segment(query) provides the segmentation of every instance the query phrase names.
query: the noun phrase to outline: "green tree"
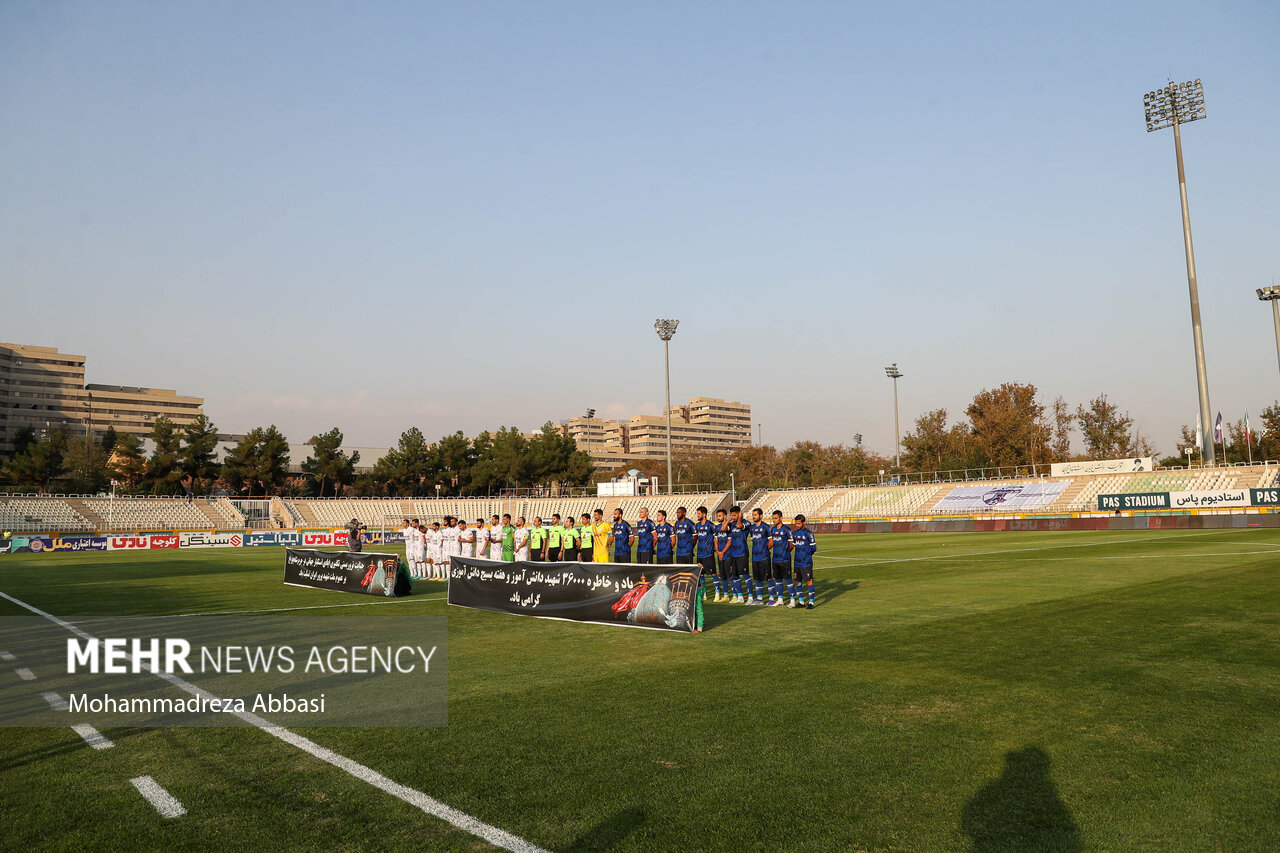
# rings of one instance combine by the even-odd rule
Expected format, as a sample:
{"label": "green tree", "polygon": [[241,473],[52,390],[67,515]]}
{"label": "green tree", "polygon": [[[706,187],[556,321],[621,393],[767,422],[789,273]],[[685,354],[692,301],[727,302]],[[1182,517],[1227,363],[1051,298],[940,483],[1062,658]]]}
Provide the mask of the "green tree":
{"label": "green tree", "polygon": [[182,429],[183,444],[178,452],[178,464],[183,475],[192,478],[192,489],[198,493],[208,491],[205,487],[217,478],[220,466],[216,462],[218,435],[216,427],[205,415],[201,414],[192,422]]}
{"label": "green tree", "polygon": [[436,444],[435,449],[436,462],[438,466],[441,480],[449,494],[465,494],[471,484],[471,472],[478,458],[474,444],[466,438],[460,430],[453,434],[442,437]]}
{"label": "green tree", "polygon": [[976,395],[966,411],[972,426],[972,445],[976,453],[977,467],[1027,466],[1036,463],[1044,464],[1049,460],[1048,441],[1051,433],[1044,419],[1045,407],[1037,401],[1037,389],[1033,384],[1005,383],[994,389],[984,389]]}
{"label": "green tree", "polygon": [[328,432],[312,437],[308,443],[311,447],[311,456],[300,464],[301,470],[319,479],[319,495],[324,498],[328,481],[334,481],[334,494],[337,495],[340,487],[351,484],[354,479],[354,466],[360,459],[358,451],[354,452],[349,456],[340,449],[343,441],[343,433],[335,426]]}
{"label": "green tree", "polygon": [[1108,401],[1107,396],[1103,394],[1090,401],[1088,408],[1082,405],[1077,407],[1076,415],[1081,431],[1087,454],[1094,459],[1118,458],[1131,455],[1130,449],[1134,442],[1130,432],[1134,422],[1127,412],[1121,413],[1118,406]]}
{"label": "green tree", "polygon": [[229,452],[223,465],[222,475],[229,485],[238,492],[246,491],[250,497],[260,494],[265,495],[277,493],[288,477],[289,450],[287,439],[272,425],[265,429],[259,427],[252,430]]}
{"label": "green tree", "polygon": [[37,441],[35,430],[28,426],[17,429],[14,438],[15,451],[14,449],[14,456],[23,454],[29,446]]}
{"label": "green tree", "polygon": [[123,494],[136,494],[141,488],[146,478],[146,461],[141,452],[142,442],[137,436],[129,433],[120,433],[108,462],[107,468],[109,476],[116,481]]}
{"label": "green tree", "polygon": [[[481,453],[473,470],[473,493],[491,493],[496,490],[520,485],[526,475],[526,441],[518,429],[511,427],[501,427],[487,443],[487,448]],[[488,433],[482,433],[480,437],[488,437]]]}
{"label": "green tree", "polygon": [[1073,414],[1067,402],[1062,396],[1058,396],[1053,402],[1052,411],[1053,435],[1049,448],[1051,461],[1058,462],[1071,461],[1071,433],[1073,429]]}
{"label": "green tree", "polygon": [[151,492],[158,495],[174,495],[180,492],[179,485],[184,475],[179,465],[181,445],[180,435],[172,422],[167,417],[161,416],[155,420],[150,438],[154,446],[153,452],[147,467],[147,477]]}
{"label": "green tree", "polygon": [[101,438],[101,446],[109,455],[114,448],[118,440],[118,434],[113,425],[108,427]]}
{"label": "green tree", "polygon": [[1280,460],[1280,401],[1275,401],[1260,412],[1259,422],[1256,426],[1251,422],[1255,435],[1255,447],[1254,458],[1265,460]]}
{"label": "green tree", "polygon": [[68,441],[63,460],[64,471],[69,479],[68,488],[73,493],[83,493],[94,494],[103,490],[110,483],[107,468],[108,454],[101,444],[88,437],[80,437]]}
{"label": "green tree", "polygon": [[924,413],[916,419],[914,429],[902,438],[902,465],[905,470],[920,472],[958,470],[970,467],[969,440],[972,430],[967,424],[948,425],[948,413],[944,408]]}
{"label": "green tree", "polygon": [[22,453],[9,460],[4,466],[4,477],[19,488],[42,492],[49,491],[53,482],[62,475],[64,468],[64,458],[68,444],[67,436],[61,430],[48,433],[44,438],[27,444]]}
{"label": "green tree", "polygon": [[402,496],[413,496],[427,494],[426,480],[431,478],[433,487],[437,468],[434,451],[426,442],[420,430],[414,427],[402,433],[396,447],[392,449],[381,459],[376,462],[365,485],[361,487],[375,493]]}

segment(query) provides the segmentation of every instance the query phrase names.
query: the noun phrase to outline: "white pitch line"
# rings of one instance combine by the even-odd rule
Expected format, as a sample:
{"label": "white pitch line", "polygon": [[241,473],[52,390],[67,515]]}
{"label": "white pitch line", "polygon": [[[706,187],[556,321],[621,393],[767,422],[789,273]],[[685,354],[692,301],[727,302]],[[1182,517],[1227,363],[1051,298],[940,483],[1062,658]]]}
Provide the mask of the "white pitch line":
{"label": "white pitch line", "polygon": [[0,660],[7,662],[11,662],[17,659],[9,651],[0,651]]}
{"label": "white pitch line", "polygon": [[323,605],[282,608],[272,608],[252,610],[213,611],[128,617],[103,617],[81,620],[79,624],[89,624],[106,621],[113,622],[143,619],[149,620],[158,619],[209,616],[238,615],[323,609],[374,606],[383,606],[400,603],[412,603],[422,601],[444,601],[445,597],[420,598],[403,598],[345,604]]}
{"label": "white pitch line", "polygon": [[91,747],[98,750],[112,748],[114,743],[89,724],[75,724],[70,727]]}
{"label": "white pitch line", "polygon": [[69,710],[69,704],[58,693],[51,691],[46,692],[42,692],[41,696],[47,701],[54,711],[65,711]]}
{"label": "white pitch line", "polygon": [[[548,853],[541,848],[512,834],[474,818],[421,792],[395,782],[368,767],[319,745],[304,737],[272,723],[250,712],[239,712],[234,715],[267,733],[423,811],[496,846],[518,853]],[[45,619],[86,640],[98,639],[79,627],[0,591],[0,597]],[[198,698],[212,700],[218,697],[174,675],[152,671],[154,675]]]}
{"label": "white pitch line", "polygon": [[36,676],[29,668],[23,667],[19,667],[14,670],[17,675],[24,681],[31,681],[36,680]]}
{"label": "white pitch line", "polygon": [[129,780],[143,797],[148,800],[161,816],[169,819],[179,817],[187,813],[185,807],[150,776],[141,776]]}

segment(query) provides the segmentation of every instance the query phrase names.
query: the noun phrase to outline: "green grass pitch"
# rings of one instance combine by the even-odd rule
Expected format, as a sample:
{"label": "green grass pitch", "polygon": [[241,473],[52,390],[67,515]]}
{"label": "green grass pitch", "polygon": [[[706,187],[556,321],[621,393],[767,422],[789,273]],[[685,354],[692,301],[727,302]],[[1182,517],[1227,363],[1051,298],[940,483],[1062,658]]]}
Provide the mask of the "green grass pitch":
{"label": "green grass pitch", "polygon": [[[299,729],[312,740],[462,811],[549,850],[977,850],[1275,850],[1280,830],[1280,530],[1191,531],[820,536],[814,611],[707,604],[707,633],[697,636],[533,619],[445,607],[441,583],[418,583],[419,600],[370,604],[398,608],[402,620],[449,611],[449,727],[436,729]],[[69,728],[0,729],[0,847],[7,849],[484,850],[485,843],[255,729],[111,729],[115,749],[92,750]],[[264,549],[0,557],[0,590],[65,619],[354,603],[354,596],[282,586],[283,551]],[[166,821],[128,783],[150,774],[186,806],[187,815]],[[0,616],[21,612],[0,599]]]}

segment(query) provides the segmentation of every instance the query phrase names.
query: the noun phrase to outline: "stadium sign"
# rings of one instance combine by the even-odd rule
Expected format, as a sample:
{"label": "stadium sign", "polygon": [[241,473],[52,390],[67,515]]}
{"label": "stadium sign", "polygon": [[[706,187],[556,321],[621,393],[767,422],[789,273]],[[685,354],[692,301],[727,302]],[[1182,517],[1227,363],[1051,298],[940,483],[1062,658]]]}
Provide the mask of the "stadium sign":
{"label": "stadium sign", "polygon": [[1251,507],[1250,490],[1246,489],[1234,489],[1232,490],[1200,491],[1187,491],[1171,492],[1170,497],[1172,509],[1209,509]]}
{"label": "stadium sign", "polygon": [[288,548],[286,554],[284,583],[288,585],[393,597],[408,595],[412,589],[412,584],[398,557],[392,554],[342,552],[327,552],[310,549]]}
{"label": "stadium sign", "polygon": [[1154,471],[1154,462],[1152,457],[1055,463],[1051,464],[1051,477],[1060,477],[1147,472]]}
{"label": "stadium sign", "polygon": [[560,562],[505,562],[451,556],[448,604],[505,613],[593,623],[692,632],[696,626],[697,593],[702,569],[697,564],[658,566],[652,565]]}
{"label": "stadium sign", "polygon": [[334,530],[328,529],[321,530],[301,530],[299,544],[308,547],[330,547],[341,544],[346,545],[346,533],[342,533],[342,542],[337,542]]}
{"label": "stadium sign", "polygon": [[1103,511],[1128,510],[1145,510],[1166,509],[1170,508],[1170,494],[1166,492],[1156,493],[1103,494],[1098,496],[1098,510]]}
{"label": "stadium sign", "polygon": [[228,532],[202,531],[180,533],[180,547],[241,547],[243,543],[244,532],[240,531]]}
{"label": "stadium sign", "polygon": [[1250,489],[1250,498],[1253,506],[1280,506],[1280,488],[1271,488],[1267,489]]}

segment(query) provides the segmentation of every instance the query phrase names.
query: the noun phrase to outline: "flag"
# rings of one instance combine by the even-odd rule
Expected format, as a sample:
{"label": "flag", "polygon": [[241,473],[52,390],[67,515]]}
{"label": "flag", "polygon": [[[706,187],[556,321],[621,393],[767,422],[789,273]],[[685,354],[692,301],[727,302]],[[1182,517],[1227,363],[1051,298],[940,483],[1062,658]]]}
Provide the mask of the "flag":
{"label": "flag", "polygon": [[1247,411],[1246,411],[1244,420],[1244,424],[1246,436],[1246,442],[1252,442],[1252,436],[1249,423],[1249,419]]}
{"label": "flag", "polygon": [[1214,439],[1215,443],[1223,443],[1222,420],[1222,415],[1219,411],[1214,428]]}
{"label": "flag", "polygon": [[1196,447],[1203,447],[1201,415],[1198,412],[1196,417],[1195,440]]}

